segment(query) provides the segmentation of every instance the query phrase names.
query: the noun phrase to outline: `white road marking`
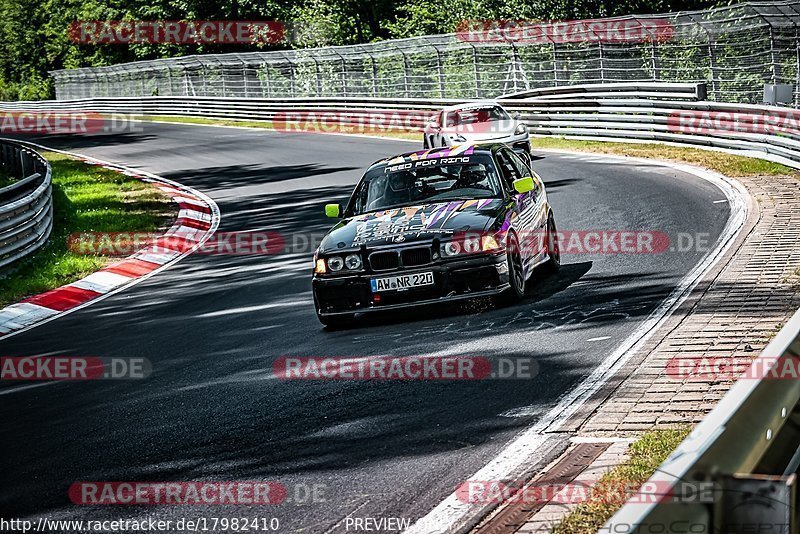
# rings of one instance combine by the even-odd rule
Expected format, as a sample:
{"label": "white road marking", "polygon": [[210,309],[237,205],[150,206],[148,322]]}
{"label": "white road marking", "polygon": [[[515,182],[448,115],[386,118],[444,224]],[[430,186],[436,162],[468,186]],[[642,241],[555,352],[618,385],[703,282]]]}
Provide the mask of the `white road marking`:
{"label": "white road marking", "polygon": [[727,202],[727,199],[723,199],[719,200],[713,201],[714,204],[723,203]]}
{"label": "white road marking", "polygon": [[[747,219],[747,191],[742,185],[717,173],[687,165],[671,163],[669,167],[694,175],[715,185],[724,193],[730,205],[730,216],[714,249],[705,255],[699,264],[683,278],[673,291],[627,339],[612,353],[601,362],[587,378],[560,400],[557,405],[529,428],[510,441],[498,455],[479,471],[471,476],[469,480],[503,480],[514,479],[531,466],[542,460],[555,447],[553,434],[589,400],[596,391],[621,369],[667,319],[672,312],[686,299],[702,278],[726,254]],[[465,503],[454,492],[407,530],[405,534],[435,534],[468,531],[492,508],[491,504]],[[601,159],[619,162],[664,165],[647,159],[605,156]],[[593,153],[590,159],[598,159]],[[550,446],[544,447],[550,441]]]}
{"label": "white road marking", "polygon": [[585,340],[588,342],[600,341],[604,340],[611,339],[611,336],[599,336],[601,337],[596,337]]}

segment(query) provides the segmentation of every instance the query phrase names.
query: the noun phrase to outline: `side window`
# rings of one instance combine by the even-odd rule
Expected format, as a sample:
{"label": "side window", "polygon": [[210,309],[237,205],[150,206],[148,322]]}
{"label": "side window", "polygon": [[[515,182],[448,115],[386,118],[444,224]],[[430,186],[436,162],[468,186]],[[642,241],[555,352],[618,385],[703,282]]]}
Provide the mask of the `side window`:
{"label": "side window", "polygon": [[530,169],[522,160],[517,154],[510,150],[505,150],[508,157],[517,170],[517,172],[523,177],[530,176],[534,175]]}
{"label": "side window", "polygon": [[522,159],[517,154],[512,151],[508,150],[508,157],[522,177],[531,176],[534,180],[535,187],[533,193],[537,194],[541,188],[541,181],[537,174],[529,168]]}
{"label": "side window", "polygon": [[503,183],[504,188],[509,192],[513,192],[513,181],[521,177],[517,168],[508,157],[505,150],[499,150],[496,154],[496,158]]}

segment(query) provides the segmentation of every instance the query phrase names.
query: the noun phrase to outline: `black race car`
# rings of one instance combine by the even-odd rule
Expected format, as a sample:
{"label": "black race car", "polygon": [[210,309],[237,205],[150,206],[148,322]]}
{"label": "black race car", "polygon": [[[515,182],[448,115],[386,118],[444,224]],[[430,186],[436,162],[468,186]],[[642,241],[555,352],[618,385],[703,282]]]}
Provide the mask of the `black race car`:
{"label": "black race car", "polygon": [[379,161],[370,166],[356,187],[346,207],[331,203],[324,208],[328,216],[343,219],[325,235],[314,256],[313,295],[318,318],[324,325],[341,326],[351,322],[356,313],[402,308],[475,297],[492,296],[512,302],[522,298],[526,283],[534,268],[543,263],[553,270],[558,269],[560,258],[555,220],[542,181],[513,150],[503,144],[479,144],[440,148],[409,153]]}

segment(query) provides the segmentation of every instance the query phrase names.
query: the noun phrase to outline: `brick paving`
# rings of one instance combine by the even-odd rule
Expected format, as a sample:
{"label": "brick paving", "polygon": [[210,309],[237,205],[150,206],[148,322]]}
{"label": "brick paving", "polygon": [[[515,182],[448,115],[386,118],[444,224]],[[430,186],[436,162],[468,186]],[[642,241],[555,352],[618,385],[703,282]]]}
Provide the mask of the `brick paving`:
{"label": "brick paving", "polygon": [[[738,248],[726,258],[724,266],[717,269],[667,322],[653,339],[619,374],[605,393],[606,398],[597,400],[595,410],[585,419],[576,421],[570,429],[580,436],[596,438],[634,438],[647,430],[699,422],[732,386],[733,380],[681,380],[667,374],[666,363],[674,357],[737,358],[756,356],[800,305],[800,279],[795,275],[800,267],[800,181],[792,177],[773,177],[740,178],[757,203],[757,220],[749,233],[739,241]],[[547,532],[572,508],[561,504],[548,504],[517,529],[518,533]],[[627,444],[614,444],[580,477],[591,477],[624,461]]]}

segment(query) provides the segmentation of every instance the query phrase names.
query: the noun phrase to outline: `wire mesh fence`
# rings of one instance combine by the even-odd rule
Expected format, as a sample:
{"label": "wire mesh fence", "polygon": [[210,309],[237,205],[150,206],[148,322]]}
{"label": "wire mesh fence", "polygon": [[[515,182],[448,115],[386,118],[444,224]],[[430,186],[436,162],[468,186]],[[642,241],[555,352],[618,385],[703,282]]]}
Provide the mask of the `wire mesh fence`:
{"label": "wire mesh fence", "polygon": [[[452,98],[489,98],[533,88],[578,84],[647,81],[708,83],[708,98],[716,101],[760,103],[765,82],[794,85],[794,106],[800,87],[800,1],[753,2],[705,11],[603,19],[591,23],[567,25],[568,37],[558,33],[557,26],[546,22],[549,31],[542,31],[542,23],[513,29],[493,27],[480,33],[464,32],[340,47],[178,57],[101,67],[53,71],[58,99],[131,96],[212,96],[242,98],[343,97]],[[641,28],[633,37],[608,38],[597,29],[620,26]]]}

